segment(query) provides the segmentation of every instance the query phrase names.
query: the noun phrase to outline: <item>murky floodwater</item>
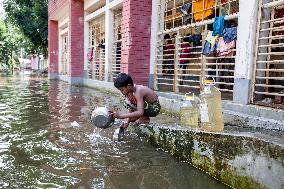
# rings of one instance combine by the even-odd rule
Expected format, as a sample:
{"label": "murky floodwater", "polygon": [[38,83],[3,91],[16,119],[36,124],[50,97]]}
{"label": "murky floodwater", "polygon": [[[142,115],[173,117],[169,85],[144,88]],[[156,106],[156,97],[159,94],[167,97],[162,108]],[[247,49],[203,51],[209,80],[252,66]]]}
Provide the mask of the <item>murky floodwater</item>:
{"label": "murky floodwater", "polygon": [[[143,138],[139,138],[135,133],[129,132],[122,143],[116,143],[111,140],[115,127],[105,130],[96,129],[89,123],[89,116],[92,109],[97,106],[106,105],[116,109],[120,107],[120,100],[112,94],[103,94],[92,89],[72,87],[65,83],[53,81],[49,82],[45,79],[34,78],[22,73],[13,77],[0,77],[0,188],[103,188],[126,189],[145,188],[149,189],[184,188],[200,189],[209,188],[224,188],[223,185],[210,178],[203,173],[186,163],[176,161],[173,157],[162,151],[151,147]],[[72,121],[77,121],[81,126],[71,126]],[[167,121],[166,116],[161,115],[161,120]]]}

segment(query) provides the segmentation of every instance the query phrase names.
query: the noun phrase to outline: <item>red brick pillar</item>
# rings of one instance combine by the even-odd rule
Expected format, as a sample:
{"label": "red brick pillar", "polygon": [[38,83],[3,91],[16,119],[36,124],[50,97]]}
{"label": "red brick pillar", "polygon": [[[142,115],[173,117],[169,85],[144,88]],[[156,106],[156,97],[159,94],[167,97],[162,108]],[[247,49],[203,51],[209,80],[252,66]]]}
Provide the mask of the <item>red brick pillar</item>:
{"label": "red brick pillar", "polygon": [[79,0],[70,0],[70,26],[69,30],[70,32],[69,39],[70,43],[69,46],[70,73],[70,80],[71,84],[82,84],[83,80],[84,66],[84,2]]}
{"label": "red brick pillar", "polygon": [[48,42],[48,46],[49,52],[48,51],[49,61],[48,71],[49,75],[49,79],[58,79],[58,67],[59,61],[58,52],[59,48],[58,45],[58,23],[57,21],[49,20],[48,23],[48,38],[49,38]]}
{"label": "red brick pillar", "polygon": [[152,0],[124,0],[123,5],[122,36],[122,48],[121,67],[121,71],[130,74],[133,78],[135,83],[146,85],[148,85],[149,80],[150,64],[150,54],[151,22]]}

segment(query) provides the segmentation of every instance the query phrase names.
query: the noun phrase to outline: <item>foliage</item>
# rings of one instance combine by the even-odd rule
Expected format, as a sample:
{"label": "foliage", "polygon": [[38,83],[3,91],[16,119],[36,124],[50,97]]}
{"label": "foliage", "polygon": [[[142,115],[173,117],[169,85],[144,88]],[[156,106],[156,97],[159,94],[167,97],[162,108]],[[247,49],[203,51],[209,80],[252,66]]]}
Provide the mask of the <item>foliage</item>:
{"label": "foliage", "polygon": [[10,68],[17,63],[19,63],[18,57],[19,51],[22,48],[26,50],[26,51],[30,51],[32,45],[29,41],[21,32],[18,28],[11,24],[0,20],[0,64],[1,64],[7,65],[4,67]]}
{"label": "foliage", "polygon": [[31,53],[40,54],[47,56],[47,48],[48,40],[47,42],[48,32],[48,7],[47,9],[48,1],[46,0],[4,0],[4,6],[7,18],[9,21],[19,28],[24,36],[27,37],[32,45],[31,49]]}
{"label": "foliage", "polygon": [[6,24],[2,21],[0,19],[0,64],[3,64],[10,65],[8,64],[9,60],[9,55],[8,50],[9,52],[8,46],[9,46],[11,45],[7,44],[7,39],[6,41],[7,33],[8,33],[7,30]]}

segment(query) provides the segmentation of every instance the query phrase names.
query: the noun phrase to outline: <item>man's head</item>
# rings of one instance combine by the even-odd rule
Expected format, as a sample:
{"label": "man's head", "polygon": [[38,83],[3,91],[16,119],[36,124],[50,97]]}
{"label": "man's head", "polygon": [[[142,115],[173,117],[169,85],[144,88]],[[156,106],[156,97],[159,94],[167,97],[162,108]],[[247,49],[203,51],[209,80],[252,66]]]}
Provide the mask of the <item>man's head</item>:
{"label": "man's head", "polygon": [[117,75],[114,81],[114,86],[118,89],[120,90],[123,95],[126,95],[132,92],[133,92],[133,82],[132,78],[128,75],[124,73],[121,73]]}

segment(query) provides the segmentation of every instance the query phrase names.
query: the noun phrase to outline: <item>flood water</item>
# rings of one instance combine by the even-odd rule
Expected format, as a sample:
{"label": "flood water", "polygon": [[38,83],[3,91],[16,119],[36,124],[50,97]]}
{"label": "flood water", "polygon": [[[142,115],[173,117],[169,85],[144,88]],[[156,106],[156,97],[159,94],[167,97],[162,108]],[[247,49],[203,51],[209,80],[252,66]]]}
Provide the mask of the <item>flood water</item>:
{"label": "flood water", "polygon": [[[10,77],[0,77],[0,188],[71,188],[86,189],[90,188],[131,189],[139,188],[144,189],[206,189],[225,188],[225,186],[217,182],[198,170],[192,167],[187,163],[178,161],[162,150],[153,148],[144,138],[140,138],[133,132],[129,132],[122,143],[112,142],[112,134],[117,126],[104,130],[97,129],[92,126],[89,120],[91,110],[98,106],[106,105],[114,109],[120,108],[120,99],[113,94],[102,93],[93,89],[71,86],[66,83],[33,77],[26,73],[21,73]],[[161,115],[156,119],[167,121],[167,116]],[[80,124],[71,126],[72,121],[76,121]]]}

